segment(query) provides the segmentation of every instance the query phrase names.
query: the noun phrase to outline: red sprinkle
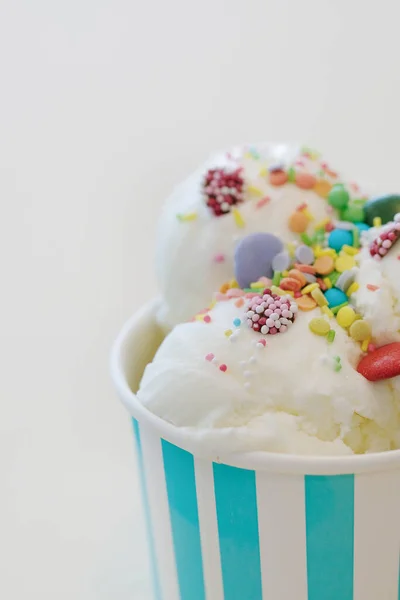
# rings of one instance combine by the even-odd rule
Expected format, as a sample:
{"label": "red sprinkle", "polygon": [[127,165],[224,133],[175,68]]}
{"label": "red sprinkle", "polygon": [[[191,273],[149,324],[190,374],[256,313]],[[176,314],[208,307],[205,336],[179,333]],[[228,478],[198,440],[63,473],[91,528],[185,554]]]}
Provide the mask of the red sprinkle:
{"label": "red sprinkle", "polygon": [[221,364],[219,368],[222,372],[226,372],[227,370],[227,365],[225,364]]}
{"label": "red sprinkle", "polygon": [[266,204],[270,202],[270,197],[266,196],[266,197],[260,199],[256,204],[256,208],[259,209],[266,205]]}
{"label": "red sprinkle", "polygon": [[266,344],[266,340],[262,338],[261,337],[258,341],[258,343],[262,344],[265,348]]}
{"label": "red sprinkle", "polygon": [[203,181],[203,189],[207,206],[212,210],[215,216],[220,216],[229,213],[232,209],[232,207],[244,201],[244,181],[242,175],[242,168],[238,168],[230,171],[223,168],[210,169],[206,174]]}
{"label": "red sprinkle", "polygon": [[210,362],[215,358],[213,357],[215,357],[213,353],[208,353],[205,357],[206,360]]}
{"label": "red sprinkle", "polygon": [[392,378],[400,375],[400,342],[395,342],[383,346],[370,352],[362,358],[358,365],[357,370],[363,376],[370,381],[375,381]]}
{"label": "red sprinkle", "polygon": [[380,287],[372,284],[367,284],[366,287],[371,291],[377,291],[379,288]]}

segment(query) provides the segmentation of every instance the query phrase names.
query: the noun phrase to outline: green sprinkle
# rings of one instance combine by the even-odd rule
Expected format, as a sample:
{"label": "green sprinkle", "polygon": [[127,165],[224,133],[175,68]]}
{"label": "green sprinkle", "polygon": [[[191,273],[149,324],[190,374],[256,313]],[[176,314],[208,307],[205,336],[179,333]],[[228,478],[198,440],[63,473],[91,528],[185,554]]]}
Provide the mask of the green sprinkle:
{"label": "green sprinkle", "polygon": [[279,286],[280,282],[282,278],[282,276],[281,272],[277,271],[275,271],[274,274],[272,281],[273,285],[280,287]]}
{"label": "green sprinkle", "polygon": [[327,335],[327,339],[328,343],[332,343],[334,341],[335,337],[335,330],[331,329],[330,329]]}
{"label": "green sprinkle", "polygon": [[307,246],[312,246],[313,243],[311,238],[309,237],[307,233],[302,233],[300,236],[300,237],[304,244],[309,245]]}
{"label": "green sprinkle", "polygon": [[353,245],[356,249],[357,248],[360,246],[360,235],[358,227],[355,227],[353,230]]}
{"label": "green sprinkle", "polygon": [[338,271],[334,271],[328,275],[328,279],[329,278],[331,282],[333,287],[335,287],[336,283],[340,276],[340,274]]}
{"label": "green sprinkle", "polygon": [[287,174],[288,176],[288,181],[293,183],[295,181],[296,175],[295,169],[292,167],[291,166],[288,170]]}
{"label": "green sprinkle", "polygon": [[263,287],[257,288],[244,288],[244,292],[249,293],[259,293],[265,289],[264,286]]}
{"label": "green sprinkle", "polygon": [[331,309],[332,312],[335,316],[341,308],[347,306],[348,304],[348,302],[345,302],[332,308]]}
{"label": "green sprinkle", "polygon": [[339,372],[342,369],[341,360],[339,356],[335,356],[334,359],[335,363],[334,366],[334,370],[335,372]]}
{"label": "green sprinkle", "polygon": [[249,153],[255,160],[258,160],[260,157],[260,155],[255,148],[250,148]]}

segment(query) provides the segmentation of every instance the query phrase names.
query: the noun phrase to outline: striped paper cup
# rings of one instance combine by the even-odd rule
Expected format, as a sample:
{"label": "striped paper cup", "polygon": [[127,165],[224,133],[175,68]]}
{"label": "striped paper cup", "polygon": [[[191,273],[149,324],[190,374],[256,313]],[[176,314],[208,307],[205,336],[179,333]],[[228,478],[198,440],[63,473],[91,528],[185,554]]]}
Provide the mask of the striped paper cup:
{"label": "striped paper cup", "polygon": [[120,397],[132,416],[149,535],[154,581],[154,599],[160,600],[398,600],[400,596],[399,575],[400,527],[400,451],[359,456],[333,457],[306,457],[265,453],[236,454],[212,456],[199,442],[183,431],[163,421],[142,407],[135,396],[144,367],[152,358],[163,336],[153,319],[158,305],[155,300],[139,312],[127,323],[115,344],[112,354],[112,376]]}

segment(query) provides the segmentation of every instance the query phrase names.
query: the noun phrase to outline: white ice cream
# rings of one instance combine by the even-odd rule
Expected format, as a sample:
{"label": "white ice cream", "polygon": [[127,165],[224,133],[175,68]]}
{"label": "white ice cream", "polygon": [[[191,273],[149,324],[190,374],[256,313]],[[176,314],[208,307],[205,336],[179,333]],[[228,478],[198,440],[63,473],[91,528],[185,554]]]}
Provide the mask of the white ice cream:
{"label": "white ice cream", "polygon": [[[243,319],[245,308],[235,306],[235,299],[218,303],[209,313],[212,322],[195,321],[179,325],[168,335],[144,373],[138,396],[143,405],[162,418],[199,436],[213,449],[227,452],[260,450],[300,454],[348,454],[392,449],[400,447],[400,394],[393,379],[372,384],[354,370],[361,355],[360,347],[331,319],[331,327],[337,332],[333,344],[309,331],[308,322],[321,311],[300,312],[290,329],[283,334],[262,336],[243,324],[237,329],[232,322],[237,317]],[[335,357],[340,357],[342,369],[335,372]],[[209,353],[215,354],[216,365],[205,358]],[[266,339],[266,348],[256,344],[260,338]],[[221,363],[228,367],[225,373],[218,368]],[[225,331],[234,330],[233,336],[227,337]]]}
{"label": "white ice cream", "polygon": [[[160,321],[167,329],[190,318],[193,314],[209,305],[213,294],[223,283],[232,279],[234,275],[233,257],[236,243],[251,232],[270,232],[280,237],[284,242],[299,238],[298,234],[291,232],[288,226],[288,218],[301,204],[307,203],[308,209],[317,222],[332,214],[327,201],[313,190],[305,190],[290,182],[276,188],[268,182],[268,167],[278,163],[286,166],[295,165],[297,170],[321,177],[321,159],[305,159],[300,156],[300,146],[292,146],[265,144],[256,147],[259,158],[252,157],[244,147],[233,149],[229,156],[225,153],[213,157],[175,189],[165,205],[160,222],[157,251],[157,276],[165,302],[159,317]],[[201,185],[205,174],[210,167],[225,167],[230,165],[242,166],[246,186],[245,201],[237,205],[244,222],[243,228],[238,226],[232,212],[217,218],[206,204]],[[332,182],[336,181],[335,175],[328,170],[324,172],[323,179]],[[178,215],[195,215],[193,220],[179,220]],[[270,198],[268,202],[260,207],[259,202],[264,197]],[[300,159],[304,164],[295,163]]]}

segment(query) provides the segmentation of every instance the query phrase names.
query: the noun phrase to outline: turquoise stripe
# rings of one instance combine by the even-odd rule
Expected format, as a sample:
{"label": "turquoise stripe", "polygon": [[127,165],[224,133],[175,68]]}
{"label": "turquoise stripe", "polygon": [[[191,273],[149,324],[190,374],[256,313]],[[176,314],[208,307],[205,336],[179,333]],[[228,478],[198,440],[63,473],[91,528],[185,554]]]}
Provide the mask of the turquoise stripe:
{"label": "turquoise stripe", "polygon": [[308,592],[308,600],[353,600],[354,528],[354,475],[342,475],[338,476],[305,476],[306,528]]}
{"label": "turquoise stripe", "polygon": [[205,594],[198,511],[194,465],[194,460],[191,454],[162,439],[162,448],[168,499],[174,546],[181,600],[205,600]]}
{"label": "turquoise stripe", "polygon": [[154,539],[152,526],[149,509],[149,504],[146,484],[144,472],[144,467],[139,425],[136,419],[132,418],[137,448],[137,452],[139,467],[139,473],[141,485],[143,502],[145,513],[146,524],[148,533],[149,542],[150,558],[155,600],[161,600],[162,598],[161,592],[154,545]]}
{"label": "turquoise stripe", "polygon": [[251,471],[214,463],[213,467],[217,517],[224,591],[225,598],[231,600],[262,600],[262,592],[258,524],[255,472]]}

